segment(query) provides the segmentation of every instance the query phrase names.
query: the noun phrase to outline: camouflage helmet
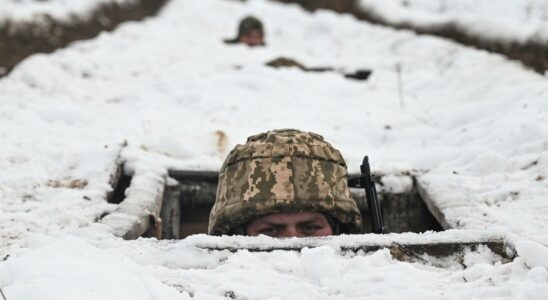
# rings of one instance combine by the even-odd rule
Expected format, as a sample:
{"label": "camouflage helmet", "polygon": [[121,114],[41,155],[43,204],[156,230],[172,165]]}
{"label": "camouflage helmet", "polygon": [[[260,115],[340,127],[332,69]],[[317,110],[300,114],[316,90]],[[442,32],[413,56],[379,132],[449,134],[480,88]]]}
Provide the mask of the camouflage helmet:
{"label": "camouflage helmet", "polygon": [[239,38],[244,35],[248,32],[252,30],[258,30],[262,37],[264,34],[264,30],[262,22],[257,18],[253,16],[248,16],[246,17],[240,21],[238,29],[238,33],[237,38]]}
{"label": "camouflage helmet", "polygon": [[341,233],[359,233],[361,229],[361,217],[356,202],[351,198],[347,183],[347,172],[346,165],[339,151],[317,134],[291,129],[283,129],[270,131],[249,137],[246,144],[236,146],[228,155],[219,173],[219,181],[215,203],[210,213],[208,233],[213,235],[232,234],[237,228],[241,228],[254,219],[269,214],[303,212],[311,211],[324,213],[338,222]]}

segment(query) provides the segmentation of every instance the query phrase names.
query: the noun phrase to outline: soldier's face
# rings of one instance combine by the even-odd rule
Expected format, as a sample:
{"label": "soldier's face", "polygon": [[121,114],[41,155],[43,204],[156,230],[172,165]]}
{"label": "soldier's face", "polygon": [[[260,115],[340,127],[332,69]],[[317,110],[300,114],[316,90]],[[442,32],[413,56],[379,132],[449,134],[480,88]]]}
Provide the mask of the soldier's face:
{"label": "soldier's face", "polygon": [[314,212],[303,212],[301,213],[289,213],[273,214],[262,217],[251,222],[247,225],[246,230],[247,235],[252,236],[256,236],[262,234],[274,237],[314,237],[332,235],[333,233],[332,229],[326,217],[322,213]]}
{"label": "soldier's face", "polygon": [[259,46],[263,45],[263,37],[260,31],[256,29],[253,29],[248,31],[239,38],[239,42],[247,44],[249,46]]}

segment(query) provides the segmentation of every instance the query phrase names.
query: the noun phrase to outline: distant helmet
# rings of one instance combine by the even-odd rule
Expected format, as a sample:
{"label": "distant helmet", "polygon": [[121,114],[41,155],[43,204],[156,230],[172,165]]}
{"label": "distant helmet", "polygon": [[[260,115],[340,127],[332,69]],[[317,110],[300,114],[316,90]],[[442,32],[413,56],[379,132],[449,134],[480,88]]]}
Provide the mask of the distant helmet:
{"label": "distant helmet", "polygon": [[239,25],[237,38],[239,38],[244,35],[248,32],[252,30],[258,30],[262,37],[264,34],[264,30],[262,22],[257,18],[252,16],[248,16],[241,20]]}
{"label": "distant helmet", "polygon": [[346,165],[339,151],[317,134],[291,129],[283,129],[270,131],[249,137],[246,144],[236,146],[229,154],[220,170],[216,201],[210,213],[208,233],[214,235],[231,234],[238,228],[261,216],[277,213],[290,213],[311,211],[324,213],[338,222],[341,233],[359,233],[361,229],[361,217],[356,202],[351,197],[348,187]]}

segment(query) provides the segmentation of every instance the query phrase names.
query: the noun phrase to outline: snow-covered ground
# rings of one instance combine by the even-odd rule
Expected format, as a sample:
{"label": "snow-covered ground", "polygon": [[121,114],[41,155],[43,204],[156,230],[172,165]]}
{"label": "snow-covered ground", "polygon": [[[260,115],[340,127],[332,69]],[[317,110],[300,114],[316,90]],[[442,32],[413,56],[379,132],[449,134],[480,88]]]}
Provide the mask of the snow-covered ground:
{"label": "snow-covered ground", "polygon": [[473,36],[489,39],[516,42],[533,41],[548,42],[548,0],[529,0],[525,1],[505,0],[492,1],[484,0],[388,0],[381,1],[369,0],[359,0],[362,7],[375,12],[387,20],[396,23],[406,22],[425,27],[451,24],[463,30]]}
{"label": "snow-covered ground", "polygon": [[0,21],[10,20],[11,21],[40,21],[46,15],[60,21],[71,21],[72,16],[87,17],[90,12],[102,4],[110,3],[131,4],[137,0],[0,0]]}
{"label": "snow-covered ground", "polygon": [[383,2],[401,6],[410,11],[441,14],[450,14],[456,16],[469,16],[480,17],[486,19],[501,19],[526,23],[543,22],[548,22],[548,1],[544,0],[527,0],[523,1],[505,0],[492,1],[486,0],[388,0]]}
{"label": "snow-covered ground", "polygon": [[[126,24],[91,41],[80,42],[52,54],[31,56],[0,82],[0,258],[11,256],[0,264],[0,286],[9,299],[165,299],[174,298],[223,299],[226,295],[242,299],[270,299],[427,298],[474,298],[545,299],[548,295],[548,201],[548,79],[499,56],[463,47],[444,40],[370,25],[325,11],[308,14],[297,8],[263,1],[240,2],[205,0],[197,1],[171,1],[159,16],[142,22]],[[204,238],[227,243],[229,238],[196,237],[177,242],[148,240],[124,241],[114,237],[110,228],[95,222],[96,218],[117,208],[104,200],[110,172],[119,152],[135,172],[152,170],[161,176],[168,167],[217,170],[228,151],[248,136],[268,129],[292,127],[319,133],[341,150],[352,172],[356,172],[364,154],[370,155],[373,168],[388,174],[414,170],[455,228],[502,233],[521,255],[511,263],[503,264],[487,251],[466,253],[465,263],[451,262],[445,267],[395,261],[386,251],[344,256],[327,246],[301,252],[248,253],[207,252],[194,246]],[[249,14],[260,16],[266,23],[267,47],[254,49],[222,44],[221,39],[234,36],[238,19]],[[270,69],[263,63],[279,56],[289,56],[308,66],[334,66],[348,71],[371,67],[374,75],[366,82],[346,80],[338,73],[304,73],[296,69]]]}
{"label": "snow-covered ground", "polygon": [[[236,253],[203,250],[200,245],[218,243],[221,239],[199,235],[177,242],[147,240],[121,241],[106,237],[85,239],[72,236],[35,238],[31,246],[0,265],[0,278],[8,299],[251,299],[407,299],[411,297],[435,299],[545,299],[548,292],[547,255],[539,244],[523,243],[517,249],[523,256],[504,264],[487,249],[465,253],[460,263],[455,260],[436,261],[436,265],[417,263],[404,263],[394,260],[386,249],[371,253],[349,253],[341,255],[333,245],[304,249],[301,253],[288,251],[260,252],[240,251]],[[223,243],[245,243],[257,238],[264,244],[277,244],[270,237],[229,239],[225,237]],[[351,237],[355,240],[369,240],[365,237]],[[405,234],[411,240],[417,237],[413,234]]]}

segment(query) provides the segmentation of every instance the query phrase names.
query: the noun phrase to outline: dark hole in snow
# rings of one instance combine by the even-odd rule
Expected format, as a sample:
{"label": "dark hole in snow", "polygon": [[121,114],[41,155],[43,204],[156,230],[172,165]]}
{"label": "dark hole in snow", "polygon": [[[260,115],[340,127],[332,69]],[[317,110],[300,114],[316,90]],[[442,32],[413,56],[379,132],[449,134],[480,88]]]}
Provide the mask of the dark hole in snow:
{"label": "dark hole in snow", "polygon": [[[428,231],[443,231],[442,227],[430,211],[418,191],[414,181],[413,187],[410,191],[402,193],[397,193],[381,192],[379,195],[384,223],[389,232],[399,233],[406,232],[416,232],[418,233]],[[365,227],[365,232],[371,232],[371,224],[367,218],[364,223]],[[364,196],[363,201],[366,201]]]}
{"label": "dark hole in snow", "polygon": [[[126,189],[130,186],[132,178],[130,175],[125,174],[122,172],[118,178],[113,184],[113,189],[112,194],[111,192],[108,198],[107,198],[109,203],[118,204],[119,204],[123,201],[125,197],[125,193]],[[123,165],[121,168],[123,169]]]}
{"label": "dark hole in snow", "polygon": [[[165,190],[160,217],[162,221],[162,238],[167,239],[180,239],[193,234],[207,233],[209,213],[215,200],[218,178],[218,172],[184,171],[172,171],[168,175],[177,180],[177,184],[167,186]],[[430,211],[418,192],[414,179],[412,188],[402,192],[393,192],[380,188],[379,196],[384,223],[389,232],[397,233],[410,232],[441,231],[442,227]],[[360,189],[350,188],[352,195],[360,207],[364,208],[366,201],[364,192]],[[371,226],[367,208],[365,207],[366,213],[363,232],[367,233],[371,232]],[[383,176],[379,176],[380,183]]]}
{"label": "dark hole in snow", "polygon": [[218,172],[182,171],[170,171],[169,175],[179,182],[175,185],[167,186],[164,192],[164,197],[160,216],[163,226],[162,233],[162,237],[166,239],[174,239],[183,238],[189,235],[200,233],[207,233],[209,214],[215,200],[218,180]]}

